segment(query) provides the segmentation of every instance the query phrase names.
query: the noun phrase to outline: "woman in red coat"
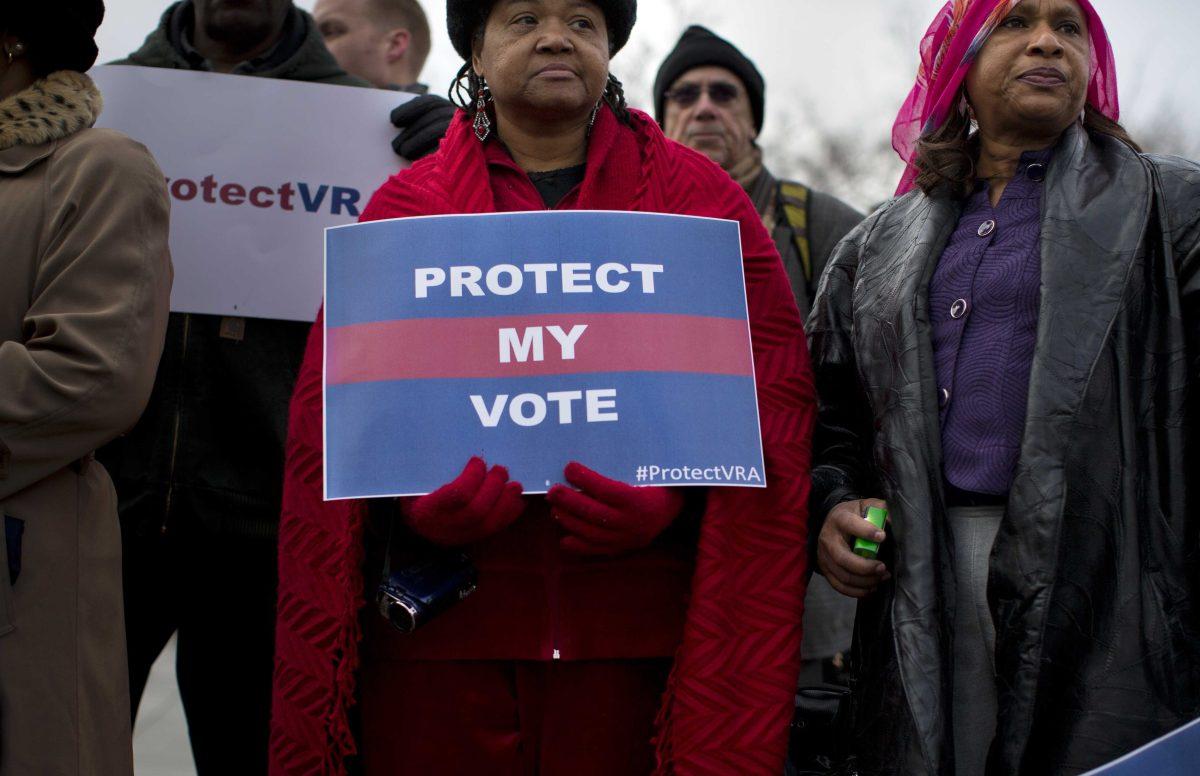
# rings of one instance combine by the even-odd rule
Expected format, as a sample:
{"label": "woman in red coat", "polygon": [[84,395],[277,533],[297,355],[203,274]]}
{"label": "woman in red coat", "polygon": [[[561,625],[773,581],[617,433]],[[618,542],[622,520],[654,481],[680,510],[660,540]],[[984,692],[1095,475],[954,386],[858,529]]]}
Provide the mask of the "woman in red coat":
{"label": "woman in red coat", "polygon": [[[636,0],[449,0],[448,24],[471,94],[436,153],[391,179],[375,194],[362,219],[558,209],[657,212],[739,220],[768,484],[764,490],[712,488],[695,499],[669,488],[636,488],[609,480],[578,462],[564,462],[566,481],[543,498],[524,498],[503,467],[472,459],[455,481],[427,496],[395,504],[352,502],[321,501],[321,322],[314,328],[292,404],[280,550],[280,588],[272,754],[273,774],[340,774],[357,751],[368,774],[590,774],[701,773],[776,774],[782,771],[799,656],[813,389],[803,332],[778,254],[742,189],[708,159],[664,138],[654,120],[626,107],[619,83],[608,74],[609,57],[627,41],[636,13]],[[364,605],[376,577],[362,575],[364,552],[379,514],[440,545],[463,547],[480,572],[479,591],[409,636],[400,634]],[[360,701],[359,726],[352,728],[348,711]]]}

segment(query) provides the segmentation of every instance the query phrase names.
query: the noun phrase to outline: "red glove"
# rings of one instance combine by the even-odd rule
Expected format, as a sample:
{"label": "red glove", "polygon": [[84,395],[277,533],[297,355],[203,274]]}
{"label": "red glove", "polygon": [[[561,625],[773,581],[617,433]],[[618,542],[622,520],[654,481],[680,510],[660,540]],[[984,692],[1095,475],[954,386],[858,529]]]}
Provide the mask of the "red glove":
{"label": "red glove", "polygon": [[456,479],[432,493],[415,499],[406,499],[401,501],[401,512],[407,524],[419,535],[441,546],[460,546],[482,540],[508,527],[523,513],[525,506],[520,482],[510,482],[506,467],[496,465],[489,470],[481,458],[473,457]]}
{"label": "red glove", "polygon": [[554,516],[569,534],[560,543],[563,550],[584,555],[616,555],[646,547],[682,513],[685,499],[680,489],[661,487],[635,487],[609,479],[576,462],[570,462],[564,470],[566,480],[580,490],[574,490],[563,485],[554,485],[546,495],[554,511]]}

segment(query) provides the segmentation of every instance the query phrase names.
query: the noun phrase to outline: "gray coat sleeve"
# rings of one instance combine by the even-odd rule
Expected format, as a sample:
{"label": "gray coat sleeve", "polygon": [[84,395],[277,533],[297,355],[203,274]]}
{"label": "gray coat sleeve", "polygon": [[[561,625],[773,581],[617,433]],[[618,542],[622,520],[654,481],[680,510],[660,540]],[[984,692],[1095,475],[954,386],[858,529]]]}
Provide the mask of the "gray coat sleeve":
{"label": "gray coat sleeve", "polygon": [[839,242],[864,220],[864,215],[846,203],[830,195],[813,190],[809,204],[810,244],[812,253],[814,285],[818,281]]}
{"label": "gray coat sleeve", "polygon": [[[1162,185],[1169,241],[1174,253],[1189,368],[1189,394],[1187,402],[1185,423],[1189,431],[1185,455],[1190,471],[1200,469],[1200,165],[1177,158],[1152,157]],[[1200,592],[1200,559],[1200,519],[1191,523],[1196,527],[1189,541],[1193,551],[1193,589]]]}
{"label": "gray coat sleeve", "polygon": [[[1190,461],[1189,470],[1195,472],[1200,469],[1200,172],[1194,173],[1191,189],[1191,201],[1192,217],[1176,248],[1176,255],[1181,258],[1179,277],[1182,309],[1187,337],[1190,363],[1189,381],[1190,391],[1187,423],[1191,429],[1186,456]],[[1196,527],[1191,543],[1194,551],[1192,566],[1193,591],[1200,593],[1200,527]],[[1200,526],[1200,518],[1192,521],[1193,526]]]}
{"label": "gray coat sleeve", "polygon": [[[1194,385],[1200,385],[1200,165],[1179,158],[1154,156],[1150,158],[1157,170],[1162,189],[1166,214],[1167,238],[1173,249],[1181,307],[1187,339],[1191,378]],[[1200,390],[1191,392],[1192,407],[1200,412]],[[1193,413],[1191,420],[1193,428],[1199,427],[1200,415]]]}
{"label": "gray coat sleeve", "polygon": [[1192,377],[1200,380],[1200,165],[1181,159],[1156,159],[1168,211],[1167,218],[1170,231],[1169,237],[1175,257],[1182,309],[1189,341],[1189,357],[1193,366]]}
{"label": "gray coat sleeve", "polygon": [[813,309],[806,325],[818,399],[818,418],[814,434],[812,481],[809,508],[810,561],[815,569],[817,537],[830,510],[841,502],[879,496],[871,446],[873,431],[873,413],[859,382],[857,362],[852,335],[853,309],[853,290],[858,267],[872,231],[878,220],[878,214],[861,223],[836,246],[819,286]]}

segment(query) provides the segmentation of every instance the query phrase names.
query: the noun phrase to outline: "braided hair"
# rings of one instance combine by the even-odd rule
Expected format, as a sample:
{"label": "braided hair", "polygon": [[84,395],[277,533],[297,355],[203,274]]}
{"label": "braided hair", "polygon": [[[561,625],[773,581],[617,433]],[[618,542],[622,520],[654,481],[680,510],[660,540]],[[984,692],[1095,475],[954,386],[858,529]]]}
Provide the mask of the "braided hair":
{"label": "braided hair", "polygon": [[610,73],[608,77],[608,82],[602,98],[621,122],[628,126],[632,126],[632,119],[624,92],[622,82]]}

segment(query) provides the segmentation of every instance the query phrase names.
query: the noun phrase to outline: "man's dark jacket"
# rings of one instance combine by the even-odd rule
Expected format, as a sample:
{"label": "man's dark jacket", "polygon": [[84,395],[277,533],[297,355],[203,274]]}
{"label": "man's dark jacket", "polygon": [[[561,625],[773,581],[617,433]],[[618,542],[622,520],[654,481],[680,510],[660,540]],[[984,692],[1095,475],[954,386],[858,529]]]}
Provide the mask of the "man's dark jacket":
{"label": "man's dark jacket", "polygon": [[[1061,140],[1047,175],[1041,228],[1042,266],[1040,317],[1023,444],[1006,514],[990,560],[989,598],[995,622],[999,725],[989,762],[989,774],[1074,774],[1099,766],[1200,715],[1200,254],[1200,167],[1178,159],[1143,157],[1114,139],[1074,127]],[[840,245],[824,278],[808,328],[821,406],[815,446],[810,536],[816,537],[830,508],[845,500],[875,496],[888,500],[893,523],[883,557],[894,577],[860,605],[854,649],[861,671],[853,702],[852,727],[863,774],[953,774],[949,676],[954,576],[942,483],[938,408],[927,294],[930,276],[960,216],[958,202],[916,191],[876,212]]]}
{"label": "man's dark jacket", "polygon": [[[124,530],[143,534],[199,525],[214,532],[273,536],[279,520],[288,405],[310,327],[309,323],[258,319],[226,319],[213,315],[172,314],[152,398],[140,422],[126,435],[98,453],[116,482]],[[332,84],[370,86],[342,71],[323,43],[309,14],[293,8],[278,48],[240,70],[256,76]],[[179,43],[180,15],[192,11],[183,1],[170,7],[143,46],[120,64],[183,69],[203,68],[195,54]]]}
{"label": "man's dark jacket", "polygon": [[806,273],[797,244],[797,226],[789,221],[785,206],[784,185],[798,186],[802,184],[779,181],[765,167],[745,189],[772,236],[783,262],[801,317],[807,317],[822,273],[837,244],[864,219],[862,213],[833,196],[806,187],[808,200],[805,212],[807,222],[804,226],[811,259],[811,269]]}

